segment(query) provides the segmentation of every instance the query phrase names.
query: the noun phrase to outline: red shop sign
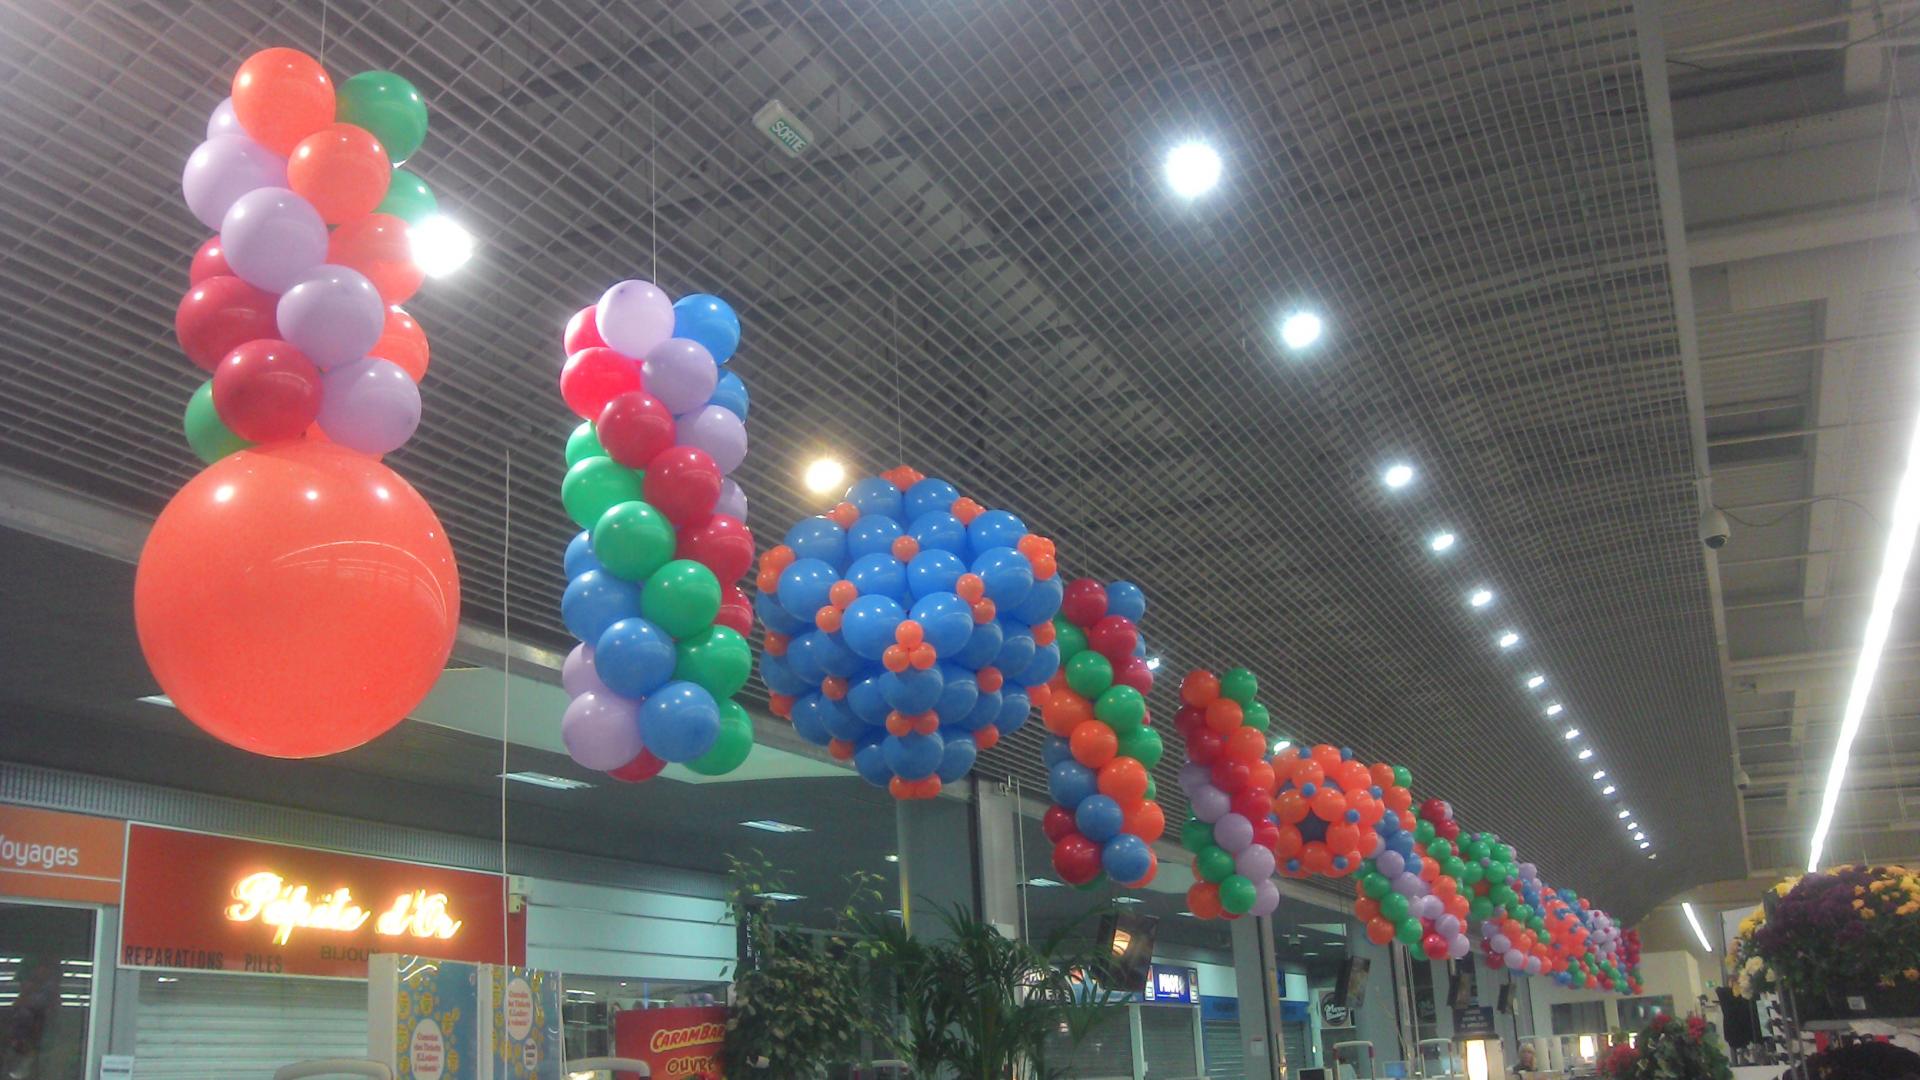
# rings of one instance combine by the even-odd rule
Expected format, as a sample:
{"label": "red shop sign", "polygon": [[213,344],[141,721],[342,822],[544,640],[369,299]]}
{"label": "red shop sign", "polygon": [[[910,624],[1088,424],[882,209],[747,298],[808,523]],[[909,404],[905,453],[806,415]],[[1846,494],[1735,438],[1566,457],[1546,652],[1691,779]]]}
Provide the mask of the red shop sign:
{"label": "red shop sign", "polygon": [[120,939],[120,966],[294,975],[365,978],[370,953],[391,952],[487,963],[501,963],[505,921],[499,876],[134,824],[128,834]]}
{"label": "red shop sign", "polygon": [[[617,1057],[637,1058],[648,1063],[654,1080],[723,1080],[721,1053],[728,1010],[722,1006],[696,1006],[622,1011],[615,1016],[615,1046]],[[634,1080],[633,1074],[620,1073],[621,1080]]]}

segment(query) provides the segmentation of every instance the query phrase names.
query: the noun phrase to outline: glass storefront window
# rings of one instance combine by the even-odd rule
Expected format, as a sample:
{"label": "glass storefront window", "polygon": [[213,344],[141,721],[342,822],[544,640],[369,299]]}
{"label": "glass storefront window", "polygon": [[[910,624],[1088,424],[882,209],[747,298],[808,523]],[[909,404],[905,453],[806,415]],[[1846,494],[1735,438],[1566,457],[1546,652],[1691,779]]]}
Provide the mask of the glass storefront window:
{"label": "glass storefront window", "polygon": [[0,1076],[10,1080],[79,1080],[86,1075],[94,997],[93,980],[96,911],[92,909],[6,902],[0,904]]}

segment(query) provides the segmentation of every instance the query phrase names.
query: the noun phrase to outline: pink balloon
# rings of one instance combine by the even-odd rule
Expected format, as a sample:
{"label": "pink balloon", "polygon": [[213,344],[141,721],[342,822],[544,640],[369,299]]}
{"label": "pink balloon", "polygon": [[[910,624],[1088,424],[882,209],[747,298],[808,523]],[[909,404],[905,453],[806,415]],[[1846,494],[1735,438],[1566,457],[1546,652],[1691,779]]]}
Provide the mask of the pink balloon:
{"label": "pink balloon", "polygon": [[707,405],[696,411],[679,417],[676,422],[676,442],[681,445],[690,445],[707,452],[723,474],[731,473],[744,459],[747,448],[747,437],[742,420],[731,411],[716,405]]}
{"label": "pink balloon", "polygon": [[226,213],[240,197],[256,189],[285,187],[286,181],[286,160],[239,134],[212,136],[194,150],[188,159],[182,175],[182,190],[189,209],[203,224],[219,230]]}
{"label": "pink balloon", "polygon": [[616,695],[587,692],[574,699],[564,712],[561,723],[561,734],[570,756],[584,767],[604,771],[620,768],[630,762],[644,749],[640,733],[637,702]]}
{"label": "pink balloon", "polygon": [[323,396],[317,422],[330,440],[366,454],[386,454],[407,442],[419,424],[421,407],[418,387],[404,369],[389,361],[371,357],[335,367],[323,375]]}
{"label": "pink balloon", "polygon": [[672,302],[665,292],[649,281],[624,280],[608,288],[595,306],[595,328],[608,346],[632,359],[644,358],[659,344],[671,337],[674,321]]}

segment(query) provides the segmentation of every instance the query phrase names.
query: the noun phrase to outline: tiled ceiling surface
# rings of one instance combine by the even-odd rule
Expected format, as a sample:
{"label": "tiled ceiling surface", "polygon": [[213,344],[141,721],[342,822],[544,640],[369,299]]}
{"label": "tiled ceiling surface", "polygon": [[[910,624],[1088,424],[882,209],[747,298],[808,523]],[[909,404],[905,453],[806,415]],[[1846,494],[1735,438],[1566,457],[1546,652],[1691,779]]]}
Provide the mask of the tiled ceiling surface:
{"label": "tiled ceiling surface", "polygon": [[[1173,677],[1191,665],[1255,667],[1285,731],[1407,763],[1473,827],[1500,830],[1555,878],[1630,916],[1689,882],[1742,873],[1730,745],[1695,513],[1690,434],[1631,5],[1624,2],[1023,3],[500,3],[253,6],[170,2],[25,5],[0,23],[0,300],[0,462],[150,513],[192,472],[177,420],[196,377],[171,343],[169,319],[202,232],[180,204],[178,170],[240,57],[271,43],[317,51],[336,75],[389,66],[417,82],[434,112],[428,144],[411,164],[481,239],[475,262],[409,304],[434,341],[421,436],[391,460],[439,509],[462,560],[468,619],[559,649],[560,444],[569,425],[555,387],[561,322],[613,279],[635,275],[732,298],[747,324],[737,368],[755,395],[745,486],[763,546],[818,504],[796,482],[803,462],[825,450],[871,470],[905,459],[1057,537],[1069,573],[1139,580],[1152,603],[1144,628]],[[1166,146],[1187,136],[1213,139],[1227,161],[1222,188],[1193,205],[1169,197],[1156,170]],[[817,144],[798,160],[783,156],[748,121],[775,97],[805,120]],[[1304,303],[1328,313],[1326,346],[1293,358],[1273,340],[1276,315]],[[1657,863],[1633,848],[1587,773],[1604,764],[1657,843]],[[1542,670],[1596,756],[1578,763],[1521,678]],[[984,769],[1039,778],[1035,732],[986,755]],[[1395,458],[1418,465],[1417,483],[1388,495],[1376,477]],[[1442,526],[1462,541],[1441,561],[1421,541]],[[1469,612],[1463,595],[1483,582],[1499,594],[1491,609]],[[1177,678],[1164,678],[1154,711],[1168,725]],[[1522,644],[1502,653],[1493,637],[1511,625]]]}

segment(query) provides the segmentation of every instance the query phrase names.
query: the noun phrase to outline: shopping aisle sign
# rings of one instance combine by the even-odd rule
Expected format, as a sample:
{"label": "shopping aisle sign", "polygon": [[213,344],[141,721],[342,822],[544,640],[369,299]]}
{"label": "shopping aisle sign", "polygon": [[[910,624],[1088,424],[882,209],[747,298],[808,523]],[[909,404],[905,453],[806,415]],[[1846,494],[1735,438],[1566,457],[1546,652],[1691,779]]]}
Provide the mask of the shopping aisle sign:
{"label": "shopping aisle sign", "polygon": [[112,905],[121,902],[121,874],[126,828],[124,821],[0,804],[0,895]]}
{"label": "shopping aisle sign", "polygon": [[[723,1006],[701,1006],[623,1011],[615,1016],[615,1044],[617,1057],[645,1060],[654,1080],[722,1080],[721,1052],[728,1012]],[[618,1080],[636,1080],[633,1074],[621,1073]]]}

